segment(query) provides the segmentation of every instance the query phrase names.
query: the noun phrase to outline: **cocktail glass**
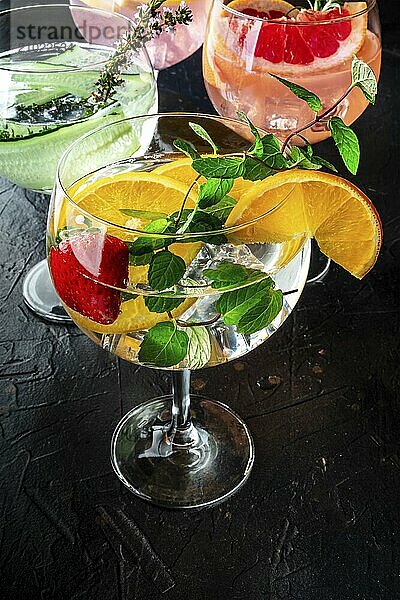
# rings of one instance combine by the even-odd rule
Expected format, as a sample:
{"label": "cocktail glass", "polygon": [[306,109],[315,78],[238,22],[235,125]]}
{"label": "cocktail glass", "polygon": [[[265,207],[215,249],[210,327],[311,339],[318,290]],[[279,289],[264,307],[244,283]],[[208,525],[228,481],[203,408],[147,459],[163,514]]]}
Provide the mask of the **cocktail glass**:
{"label": "cocktail glass", "polygon": [[[156,70],[162,70],[174,65],[186,59],[199,49],[204,40],[208,15],[211,4],[211,0],[187,0],[187,3],[193,14],[193,21],[187,26],[181,25],[177,27],[175,32],[168,33],[164,32],[158,37],[146,44],[149,55]],[[133,18],[139,5],[144,4],[139,0],[70,0],[72,4],[79,5],[100,6],[108,10],[112,10],[128,17]],[[167,0],[163,5],[173,10],[177,8],[179,4],[179,0]]]}
{"label": "cocktail glass", "polygon": [[[346,2],[342,9],[336,8],[326,12],[318,13],[318,22],[314,13],[304,12],[302,17],[295,17],[296,13],[288,3],[279,1],[237,0],[232,1],[214,0],[208,23],[203,55],[203,73],[208,94],[217,112],[223,116],[235,117],[237,110],[244,111],[255,124],[282,139],[312,121],[314,114],[305,102],[296,97],[291,91],[270,74],[276,75],[289,80],[317,94],[326,108],[339,103],[332,114],[340,117],[350,126],[367,108],[368,102],[360,89],[354,89],[346,99],[339,101],[351,84],[351,65],[354,54],[368,64],[379,78],[381,63],[381,40],[379,14],[376,0],[364,2]],[[312,145],[330,136],[327,125],[323,121],[302,133]],[[304,144],[303,140],[299,137],[292,140],[293,144]],[[307,7],[307,2],[296,2],[296,8],[300,5]],[[284,18],[285,13],[294,16],[288,20]],[[268,12],[268,5],[274,5],[275,9]]]}
{"label": "cocktail glass", "polygon": [[[123,75],[125,84],[117,89],[115,96],[100,107],[90,101],[98,77],[112,51],[114,42],[131,26],[131,22],[124,16],[92,8],[71,7],[60,4],[50,5],[46,4],[0,11],[0,31],[10,33],[3,37],[0,58],[0,175],[25,188],[49,195],[53,186],[58,160],[69,145],[82,135],[104,124],[115,122],[125,117],[152,112],[157,109],[157,90],[152,66],[146,51],[139,52]],[[23,290],[24,298],[29,307],[39,315],[53,321],[70,320],[63,309],[51,283],[45,259],[33,268],[25,278]],[[116,160],[127,149],[123,135],[120,146],[112,143],[116,141],[106,137],[96,147],[90,146],[90,140],[81,149],[87,162],[95,166],[102,154]],[[107,38],[98,43],[98,28],[93,27],[94,21],[107,27]]]}
{"label": "cocktail glass", "polygon": [[[361,2],[346,2],[342,9],[331,6],[325,13],[303,12],[299,17],[297,9],[302,6],[311,8],[308,2],[296,2],[296,8],[280,0],[214,0],[209,19],[203,53],[203,72],[207,92],[218,113],[233,118],[238,110],[245,112],[254,123],[283,140],[313,121],[314,114],[305,102],[298,98],[271,74],[287,79],[317,94],[325,107],[336,106],[329,116],[340,116],[350,126],[369,105],[361,90],[354,88],[348,97],[343,97],[351,83],[351,65],[354,54],[368,64],[379,79],[382,53],[379,13],[376,0]],[[312,145],[330,136],[326,119],[301,132],[303,137],[297,136],[291,139],[292,144],[304,145],[304,136]],[[313,248],[310,283],[321,281],[329,271],[330,261],[324,258],[317,248]]]}
{"label": "cocktail glass", "polygon": [[[172,371],[172,394],[150,400],[132,409],[119,423],[112,440],[112,464],[120,480],[139,497],[159,505],[181,508],[206,506],[225,499],[242,485],[249,475],[254,459],[254,446],[248,427],[226,404],[190,394],[190,370],[224,364],[246,354],[264,342],[282,325],[297,303],[307,277],[310,252],[306,236],[300,231],[281,243],[242,244],[239,237],[261,220],[266,220],[285,208],[286,198],[271,206],[254,221],[214,232],[156,234],[144,229],[151,219],[162,214],[154,213],[155,207],[169,213],[178,210],[190,185],[179,172],[167,170],[185,156],[173,145],[177,136],[194,145],[201,154],[210,154],[210,147],[194,133],[188,123],[193,122],[207,130],[218,146],[220,155],[235,153],[249,147],[252,136],[246,125],[235,120],[206,115],[175,113],[135,118],[94,131],[72,145],[61,159],[48,219],[48,248],[49,264],[54,283],[72,320],[99,346],[128,361],[154,367],[161,364],[160,357],[144,361],[140,354],[148,330],[163,323],[180,333],[196,328],[185,356],[172,364],[164,362],[164,369]],[[205,271],[226,263],[245,266],[270,275],[284,294],[283,308],[269,326],[251,335],[238,333],[236,327],[225,325],[214,306],[221,293],[211,287]],[[186,271],[177,285],[165,290],[155,289],[148,284],[149,259],[129,256],[129,249],[138,238],[160,242],[159,248],[170,241],[169,249],[185,260]],[[93,147],[105,137],[113,137],[113,129],[130,126],[130,131],[152,132],[151,142],[143,135],[143,153],[114,162],[104,158],[93,173],[92,164],[81,157],[80,146],[89,142]],[[161,303],[157,310],[166,310],[164,302],[172,299],[184,302],[169,313],[154,312],[154,303]],[[172,189],[161,207],[157,193],[157,184]]]}

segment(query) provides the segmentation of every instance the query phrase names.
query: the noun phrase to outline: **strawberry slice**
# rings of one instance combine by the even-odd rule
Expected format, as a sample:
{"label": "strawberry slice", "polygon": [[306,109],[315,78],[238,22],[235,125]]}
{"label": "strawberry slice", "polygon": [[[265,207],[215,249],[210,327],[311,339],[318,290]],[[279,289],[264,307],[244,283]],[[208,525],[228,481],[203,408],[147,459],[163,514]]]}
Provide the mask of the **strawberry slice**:
{"label": "strawberry slice", "polygon": [[85,316],[98,323],[106,325],[115,322],[119,315],[121,303],[121,293],[117,288],[125,288],[128,280],[129,249],[126,244],[118,238],[99,232],[94,233],[84,232],[61,242],[58,246],[50,249],[49,261],[54,285],[62,301],[71,309]]}

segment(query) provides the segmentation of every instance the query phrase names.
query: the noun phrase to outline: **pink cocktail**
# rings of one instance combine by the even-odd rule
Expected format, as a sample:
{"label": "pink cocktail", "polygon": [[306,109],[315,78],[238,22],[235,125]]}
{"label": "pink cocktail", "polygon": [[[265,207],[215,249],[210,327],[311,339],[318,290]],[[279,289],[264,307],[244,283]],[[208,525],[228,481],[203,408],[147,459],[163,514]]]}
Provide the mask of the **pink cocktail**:
{"label": "pink cocktail", "polygon": [[[346,2],[340,9],[323,0],[315,6],[325,6],[326,10],[299,9],[281,0],[235,0],[229,4],[219,0],[214,0],[204,46],[203,69],[207,91],[212,102],[219,114],[233,118],[238,110],[244,111],[255,124],[283,138],[312,120],[313,114],[306,103],[294,96],[290,90],[270,75],[275,74],[296,83],[317,94],[325,107],[333,106],[346,91],[351,83],[351,65],[354,54],[369,65],[379,78],[381,62],[381,44],[379,18],[375,0],[364,2]],[[334,110],[347,124],[353,123],[367,107],[368,103],[361,91],[355,88]],[[317,143],[330,135],[325,123],[318,123],[304,134],[311,143]],[[302,143],[298,137],[295,143]]]}

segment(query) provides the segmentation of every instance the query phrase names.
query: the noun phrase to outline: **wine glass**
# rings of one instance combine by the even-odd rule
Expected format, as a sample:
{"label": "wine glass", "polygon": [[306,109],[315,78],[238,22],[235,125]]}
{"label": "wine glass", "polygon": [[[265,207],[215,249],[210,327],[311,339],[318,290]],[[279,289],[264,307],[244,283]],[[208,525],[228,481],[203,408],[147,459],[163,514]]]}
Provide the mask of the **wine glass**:
{"label": "wine glass", "polygon": [[[162,70],[172,66],[186,59],[199,49],[204,40],[207,20],[211,4],[211,0],[188,0],[187,3],[193,14],[193,20],[188,26],[182,25],[177,26],[176,30],[170,33],[164,32],[158,37],[146,44],[149,55],[156,70]],[[139,0],[131,0],[121,3],[114,0],[100,0],[100,5],[108,10],[112,10],[128,17],[133,18],[139,5],[144,4]],[[93,6],[99,4],[99,0],[70,0],[71,4]],[[174,10],[179,6],[179,0],[169,0],[162,5]]]}
{"label": "wine glass", "polygon": [[[328,2],[321,2],[328,10],[313,12],[307,2],[296,2],[296,8],[283,1],[267,0],[261,4],[256,0],[214,0],[209,18],[203,55],[203,70],[206,90],[219,115],[234,117],[238,110],[245,112],[254,123],[283,140],[289,135],[313,120],[313,113],[307,104],[298,98],[271,74],[287,79],[315,93],[321,100],[324,107],[329,108],[339,102],[332,114],[340,117],[350,126],[368,107],[368,102],[360,89],[353,89],[348,97],[340,101],[351,83],[351,66],[354,53],[370,66],[379,79],[382,53],[380,22],[376,0],[361,2],[346,2],[342,8],[330,7]],[[312,145],[331,135],[325,122],[319,122],[302,133]],[[298,136],[291,143],[300,145],[305,142]],[[299,6],[305,8],[299,12]]]}
{"label": "wine glass", "polygon": [[[139,53],[122,75],[124,84],[116,89],[116,94],[100,105],[90,100],[100,73],[113,50],[114,41],[131,26],[131,22],[124,16],[92,8],[55,4],[45,4],[0,11],[0,31],[9,33],[2,40],[0,61],[0,176],[33,191],[50,194],[53,186],[57,164],[61,155],[74,140],[103,124],[115,122],[125,117],[152,112],[157,109],[157,90],[152,65],[145,50]],[[52,321],[71,321],[62,308],[51,283],[45,259],[27,274],[22,291],[27,305],[37,314]],[[81,149],[86,161],[96,162],[101,154],[109,154],[113,139],[105,138],[101,146],[91,147],[89,141]],[[93,27],[93,20],[107,28],[107,38],[98,43],[98,30]],[[122,135],[120,147],[114,143],[111,158],[117,159],[126,141]],[[38,196],[37,202],[45,201]]]}
{"label": "wine glass", "polygon": [[[209,145],[195,134],[190,122],[204,128],[217,144],[221,156],[244,151],[253,137],[246,125],[236,120],[197,114],[169,113],[134,118],[109,125],[88,134],[69,148],[60,161],[48,219],[48,261],[53,281],[71,319],[99,346],[130,362],[172,371],[172,393],[135,406],[119,423],[112,440],[112,464],[120,480],[139,497],[159,505],[180,508],[207,506],[226,498],[240,487],[248,477],[254,460],[254,445],[246,424],[223,402],[190,394],[190,371],[220,365],[245,355],[268,339],[288,317],[299,298],[307,277],[310,252],[306,235],[300,230],[278,243],[242,243],[241,239],[250,239],[256,222],[267,223],[271,215],[278,218],[286,203],[286,198],[278,200],[250,222],[210,231],[205,227],[172,233],[165,224],[166,213],[174,213],[174,222],[190,218],[181,208],[193,206],[192,191],[196,175],[189,159],[176,148],[174,141],[180,137],[204,155],[210,153]],[[252,333],[239,333],[236,326],[225,324],[215,305],[222,293],[211,285],[210,273],[221,267],[229,270],[238,268],[265,278],[283,292],[283,303],[270,324]],[[93,147],[105,137],[113,137],[113,130],[124,125],[131,128],[135,138],[141,132],[141,150],[118,161],[110,161],[103,155],[94,172],[90,162],[81,157],[80,146],[90,142]],[[154,257],[167,254],[166,246],[183,267],[178,284],[168,285],[169,267],[155,269]],[[234,198],[254,183],[238,180],[231,192]],[[228,213],[236,201],[230,197],[230,206],[218,207]],[[244,290],[245,283],[236,283],[229,289]],[[158,344],[164,344],[166,331],[169,340],[159,353]]]}

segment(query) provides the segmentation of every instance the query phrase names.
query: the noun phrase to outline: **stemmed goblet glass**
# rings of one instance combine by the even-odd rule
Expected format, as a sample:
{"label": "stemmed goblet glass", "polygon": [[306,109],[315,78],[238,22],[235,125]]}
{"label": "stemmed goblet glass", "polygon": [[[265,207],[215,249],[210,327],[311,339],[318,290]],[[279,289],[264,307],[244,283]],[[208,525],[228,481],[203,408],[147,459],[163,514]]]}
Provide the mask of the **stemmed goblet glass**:
{"label": "stemmed goblet glass", "polygon": [[[289,135],[313,120],[313,113],[307,104],[271,75],[280,76],[313,92],[320,98],[325,109],[339,103],[333,112],[350,126],[368,107],[368,102],[360,89],[353,89],[349,96],[339,101],[351,84],[351,66],[354,53],[370,66],[379,79],[382,53],[379,14],[376,0],[361,2],[347,1],[342,8],[332,7],[332,2],[326,2],[327,10],[312,12],[308,2],[296,2],[296,8],[286,2],[247,0],[214,0],[208,23],[203,55],[203,72],[207,92],[217,112],[224,116],[235,117],[238,110],[244,111],[256,125],[284,140]],[[323,121],[305,130],[304,135],[312,145],[331,135]],[[290,143],[302,145],[305,141],[296,136]],[[303,3],[304,11],[298,11]],[[270,3],[273,9],[267,10]]]}
{"label": "stemmed goblet glass", "polygon": [[[327,123],[328,117],[339,116],[348,126],[358,119],[368,106],[368,101],[358,88],[345,95],[351,83],[351,64],[355,54],[372,68],[378,79],[380,74],[382,50],[379,14],[376,0],[345,2],[342,8],[327,0],[295,2],[295,6],[281,0],[213,0],[207,27],[203,53],[203,71],[206,88],[211,101],[220,115],[234,117],[238,110],[244,111],[256,125],[284,140],[296,132],[302,133],[291,138],[291,145],[304,145],[305,139],[312,145],[331,136]],[[307,103],[297,97],[273,75],[286,79],[313,92],[321,99],[324,109],[335,107],[326,118],[314,123],[314,115]],[[328,272],[330,261],[321,255],[318,249],[313,247],[310,283],[320,281]]]}
{"label": "stemmed goblet glass", "polygon": [[[195,201],[191,193],[195,186],[196,174],[189,159],[173,144],[178,137],[195,147],[202,156],[210,153],[209,145],[193,132],[191,121],[206,130],[218,146],[218,154],[222,156],[247,150],[252,136],[247,126],[235,120],[198,114],[172,113],[133,118],[98,129],[74,143],[60,161],[48,219],[48,261],[54,284],[71,318],[99,346],[128,361],[172,371],[172,393],[135,406],[119,423],[112,440],[112,464],[120,480],[139,497],[159,505],[181,508],[206,506],[225,499],[242,485],[249,475],[254,459],[253,442],[247,426],[227,405],[190,394],[190,371],[220,365],[246,354],[267,340],[289,316],[299,298],[307,277],[310,251],[306,236],[301,230],[276,243],[251,243],[254,227],[261,222],[266,224],[273,214],[276,221],[287,203],[285,197],[265,208],[251,221],[208,230],[205,226],[171,233],[166,215],[190,219],[182,208],[190,209]],[[239,333],[237,327],[224,322],[216,307],[221,291],[212,286],[210,275],[222,266],[226,270],[239,269],[261,279],[266,278],[283,292],[283,302],[270,324],[252,333]],[[94,172],[91,162],[81,158],[80,146],[89,142],[94,146],[105,138],[113,138],[113,130],[122,126],[135,137],[141,132],[141,151],[117,161],[108,160],[103,156]],[[243,189],[255,184],[238,180],[227,205],[218,207],[218,214],[229,213]],[[177,263],[182,269],[178,283],[168,285],[170,271]],[[239,291],[249,284],[237,282],[227,288]],[[168,264],[163,269],[157,260],[169,253]]]}
{"label": "stemmed goblet glass", "polygon": [[[100,73],[113,50],[113,43],[131,26],[131,22],[124,16],[92,8],[73,7],[63,4],[37,5],[0,11],[0,30],[2,34],[0,60],[0,176],[33,191],[50,194],[53,186],[58,160],[69,145],[79,137],[103,124],[115,122],[125,117],[152,112],[157,109],[157,90],[152,66],[146,51],[141,51],[123,73],[124,85],[118,88],[115,95],[100,106],[90,100]],[[24,299],[30,308],[39,315],[52,321],[71,321],[62,307],[51,283],[45,259],[35,266],[26,276],[23,288]],[[127,141],[119,131],[120,145],[114,143],[112,156],[109,144],[115,140],[104,138],[101,143],[91,148],[89,139],[81,149],[87,163],[93,162],[94,168],[101,152],[116,160],[125,143],[132,144],[132,137]],[[107,29],[107,38],[98,43],[99,26]],[[95,20],[98,28],[92,27]],[[37,196],[38,203],[44,201]]]}
{"label": "stemmed goblet glass", "polygon": [[[175,31],[168,32],[164,32],[159,36],[145,45],[156,71],[162,70],[172,66],[186,59],[199,49],[204,40],[208,15],[211,5],[211,0],[188,0],[187,3],[192,12],[193,16],[193,20],[188,26],[180,25],[176,27]],[[139,5],[144,4],[139,0],[130,0],[121,3],[114,0],[100,0],[101,6],[106,9],[126,16],[133,19]],[[70,0],[71,4],[92,6],[99,5],[99,0]],[[163,5],[172,10],[176,9],[180,3],[179,0],[167,0]]]}

